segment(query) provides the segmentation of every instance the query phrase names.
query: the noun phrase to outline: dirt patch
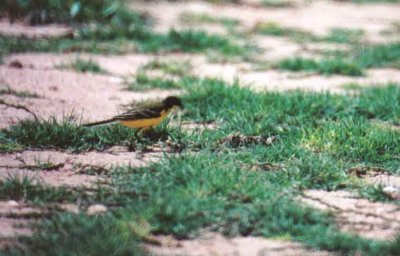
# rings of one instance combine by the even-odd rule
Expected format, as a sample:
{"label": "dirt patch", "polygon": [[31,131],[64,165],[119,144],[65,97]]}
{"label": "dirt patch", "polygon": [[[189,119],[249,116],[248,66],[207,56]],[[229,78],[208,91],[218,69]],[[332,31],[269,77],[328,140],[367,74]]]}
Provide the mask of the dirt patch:
{"label": "dirt patch", "polygon": [[[27,227],[28,221],[23,219],[16,219],[10,218],[0,217],[0,240],[6,238],[13,238],[19,236],[27,235],[31,235],[33,233],[31,229]],[[1,242],[0,244],[0,249],[1,247]]]}
{"label": "dirt patch", "polygon": [[69,212],[78,214],[79,210],[78,205],[72,204],[50,204],[45,207],[40,208],[35,206],[32,206],[24,202],[20,201],[8,200],[10,201],[0,201],[0,248],[8,244],[10,245],[14,242],[13,239],[19,236],[29,236],[33,234],[33,231],[29,225],[43,217],[48,216],[51,210],[55,210]]}
{"label": "dirt patch", "polygon": [[299,44],[292,42],[290,39],[282,37],[266,36],[256,36],[254,40],[255,40],[260,48],[264,50],[262,57],[263,60],[274,61],[295,56],[299,54],[304,57],[310,57],[312,56],[307,56],[305,52],[303,47]]}
{"label": "dirt patch", "polygon": [[63,171],[33,171],[25,169],[16,169],[0,168],[0,179],[5,179],[9,177],[15,177],[21,179],[27,177],[33,180],[35,180],[43,184],[58,187],[63,186],[72,187],[79,187],[92,188],[97,186],[96,184],[106,182],[102,178],[94,176],[81,174],[77,174],[73,171],[61,170]]}
{"label": "dirt patch", "polygon": [[386,187],[387,186],[391,186],[395,187],[400,188],[400,177],[398,176],[391,175],[386,173],[383,173],[378,175],[366,177],[365,180],[366,182],[374,184],[378,184]]}
{"label": "dirt patch", "polygon": [[12,63],[18,61],[25,68],[44,70],[55,69],[61,65],[67,65],[77,60],[92,60],[99,64],[101,68],[115,75],[123,75],[134,74],[139,67],[154,58],[152,55],[145,55],[139,54],[118,56],[87,54],[83,53],[69,54],[36,53],[25,53],[23,54],[14,54],[6,58],[5,63],[8,67]]}
{"label": "dirt patch", "polygon": [[56,164],[63,163],[70,165],[76,164],[102,166],[106,168],[119,165],[142,166],[147,164],[161,157],[162,152],[158,152],[142,154],[134,152],[127,152],[127,148],[123,147],[114,147],[102,152],[91,151],[79,154],[72,154],[64,152],[54,151],[25,151],[19,154],[14,154],[10,156],[20,160],[25,164],[32,165],[38,162],[44,163],[49,162]]}
{"label": "dirt patch", "polygon": [[58,24],[50,24],[46,25],[30,26],[26,24],[19,22],[10,23],[8,20],[0,20],[0,34],[7,36],[17,36],[17,37],[21,36],[34,39],[39,38],[45,38],[68,37],[73,37],[73,29],[67,26]]}
{"label": "dirt patch", "polygon": [[345,191],[331,191],[331,192],[320,190],[308,190],[304,194],[299,200],[309,205],[325,211],[329,211],[333,213],[341,230],[351,233],[354,233],[366,238],[381,240],[390,239],[394,237],[400,228],[400,206],[392,204],[379,202],[373,202],[355,196],[349,192]]}
{"label": "dirt patch", "polygon": [[239,79],[252,88],[258,91],[267,90],[276,90],[281,91],[299,89],[317,91],[324,91],[343,92],[343,84],[354,83],[367,86],[381,84],[383,85],[390,82],[400,81],[400,71],[393,69],[371,69],[366,72],[366,76],[360,77],[352,77],[336,75],[327,76],[304,72],[296,73],[272,70],[249,73],[242,74]]}
{"label": "dirt patch", "polygon": [[[160,159],[163,155],[162,151],[143,154],[132,152],[127,152],[117,147],[113,147],[106,152],[88,152],[80,154],[72,154],[64,152],[54,151],[38,151],[30,150],[20,153],[0,155],[0,179],[4,179],[10,176],[22,177],[27,176],[41,181],[45,184],[52,186],[85,187],[91,187],[95,186],[99,183],[107,183],[107,178],[101,175],[91,174],[84,174],[90,170],[103,172],[113,166],[123,165],[138,166],[143,166]],[[42,168],[47,166],[51,166],[45,170]],[[55,168],[51,168],[53,165]]]}
{"label": "dirt patch", "polygon": [[[174,53],[161,55],[155,54],[138,54],[116,55],[105,55],[80,53],[72,54],[70,53],[66,54],[44,53],[25,53],[21,54],[14,54],[7,57],[4,62],[9,67],[11,63],[20,62],[23,68],[42,70],[49,70],[54,69],[63,64],[69,64],[77,60],[92,60],[98,64],[103,69],[117,77],[123,76],[134,75],[140,67],[154,60],[161,59],[164,61],[185,61],[204,62],[206,58],[202,56],[194,54]],[[118,81],[115,77],[113,80]]]}
{"label": "dirt patch", "polygon": [[[83,55],[79,58],[86,59],[93,59],[104,69],[117,76],[82,74],[66,71],[54,70],[55,66],[73,61],[77,56],[69,54],[65,55],[49,54],[22,54],[9,56],[7,63],[18,60],[25,67],[35,68],[40,70],[32,70],[4,68],[4,75],[25,74],[26,79],[21,78],[17,81],[6,79],[7,84],[14,90],[28,90],[45,96],[45,99],[23,99],[21,104],[32,105],[34,111],[41,110],[46,117],[56,113],[73,109],[84,116],[90,116],[95,120],[108,117],[112,114],[118,112],[118,105],[127,103],[129,98],[136,100],[161,97],[179,93],[175,91],[153,90],[149,92],[132,92],[124,91],[120,76],[134,76],[140,67],[150,61],[161,58],[165,61],[176,61],[189,60],[193,67],[197,67],[193,71],[193,75],[201,77],[208,77],[222,79],[229,82],[239,79],[242,85],[247,86],[257,91],[270,90],[276,90],[281,91],[299,89],[318,91],[324,91],[343,92],[343,84],[356,83],[366,86],[400,81],[400,71],[396,69],[373,69],[367,70],[365,76],[359,77],[353,77],[336,75],[326,76],[313,73],[301,72],[296,73],[277,70],[253,71],[250,63],[209,63],[206,58],[197,55],[179,54],[170,54],[162,56],[148,55],[105,56]],[[283,41],[277,45],[271,44],[272,50],[265,52],[266,59],[270,60],[293,56],[305,51],[300,47]],[[35,79],[40,73],[47,79],[45,84],[54,82],[53,86],[49,87],[50,92],[46,93],[46,85],[41,88],[37,86],[30,88],[25,80],[30,78]],[[9,120],[15,113],[9,113],[0,107],[4,119]],[[44,111],[49,104],[60,107],[51,111]],[[28,118],[30,115],[22,110],[17,111]],[[55,99],[49,103],[50,93],[54,95]],[[97,112],[101,103],[102,114]],[[10,103],[17,103],[10,96]],[[282,50],[287,48],[293,46],[292,50]],[[70,80],[68,86],[64,81]]]}
{"label": "dirt patch", "polygon": [[0,201],[0,216],[6,218],[27,218],[40,216],[46,213],[44,210],[36,207],[30,206],[25,203],[21,202],[17,202],[12,200],[8,201]]}
{"label": "dirt patch", "polygon": [[19,203],[15,201],[0,201],[0,248],[7,245],[5,238],[6,239],[10,239],[19,236],[30,235],[34,232],[28,226],[30,217],[35,217],[40,215],[44,212],[41,209],[34,207],[29,206],[23,203]]}
{"label": "dirt patch", "polygon": [[391,175],[388,171],[384,169],[379,167],[367,166],[360,166],[358,167],[354,167],[350,169],[347,171],[349,174],[361,179],[362,179],[367,182],[367,183],[380,185],[385,186],[390,186],[399,187],[400,189],[400,178],[399,176]]}
{"label": "dirt patch", "polygon": [[207,233],[196,239],[190,240],[185,240],[177,241],[170,237],[156,237],[161,246],[153,245],[146,245],[146,249],[157,255],[184,255],[188,256],[213,255],[244,255],[248,256],[263,255],[276,255],[283,256],[306,255],[315,256],[332,255],[327,252],[314,250],[305,248],[300,244],[295,242],[267,239],[259,237],[246,237],[226,238],[221,235],[212,233]]}

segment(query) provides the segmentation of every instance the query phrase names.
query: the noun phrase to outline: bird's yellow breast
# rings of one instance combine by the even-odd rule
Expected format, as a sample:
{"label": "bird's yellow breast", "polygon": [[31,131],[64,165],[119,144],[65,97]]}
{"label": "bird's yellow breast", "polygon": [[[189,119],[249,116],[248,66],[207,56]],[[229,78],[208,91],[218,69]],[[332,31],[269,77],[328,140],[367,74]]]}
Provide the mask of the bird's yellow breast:
{"label": "bird's yellow breast", "polygon": [[166,111],[164,110],[160,113],[160,117],[154,118],[146,118],[142,119],[132,120],[120,121],[121,125],[123,125],[127,127],[134,128],[138,129],[149,128],[153,127],[161,123],[168,114],[169,114],[170,110]]}

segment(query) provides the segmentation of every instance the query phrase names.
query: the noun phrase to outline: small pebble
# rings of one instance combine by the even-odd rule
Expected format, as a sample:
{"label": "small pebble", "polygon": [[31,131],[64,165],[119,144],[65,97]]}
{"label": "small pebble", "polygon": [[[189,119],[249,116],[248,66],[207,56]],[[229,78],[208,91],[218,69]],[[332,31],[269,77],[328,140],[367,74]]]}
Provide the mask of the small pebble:
{"label": "small pebble", "polygon": [[112,77],[109,79],[110,83],[118,84],[122,84],[123,83],[123,79],[119,77]]}
{"label": "small pebble", "polygon": [[392,186],[387,186],[383,188],[382,191],[391,198],[396,200],[400,200],[400,189],[396,187]]}
{"label": "small pebble", "polygon": [[92,205],[88,207],[87,212],[86,210],[87,215],[95,215],[107,212],[107,207],[101,204],[95,204],[97,205]]}
{"label": "small pebble", "polygon": [[16,201],[14,200],[10,200],[6,203],[11,207],[18,207],[19,205],[20,204]]}

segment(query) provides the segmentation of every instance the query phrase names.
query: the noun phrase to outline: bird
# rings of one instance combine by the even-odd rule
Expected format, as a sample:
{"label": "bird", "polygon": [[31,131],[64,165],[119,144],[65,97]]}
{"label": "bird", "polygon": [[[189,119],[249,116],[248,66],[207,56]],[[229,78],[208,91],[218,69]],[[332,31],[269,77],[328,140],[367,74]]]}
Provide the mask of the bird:
{"label": "bird", "polygon": [[175,96],[169,96],[162,101],[154,102],[137,106],[128,110],[128,111],[124,113],[105,120],[84,124],[83,126],[87,127],[91,127],[106,124],[118,122],[122,125],[130,128],[134,128],[143,131],[153,128],[159,124],[176,108],[180,109],[184,109],[184,106],[179,98]]}

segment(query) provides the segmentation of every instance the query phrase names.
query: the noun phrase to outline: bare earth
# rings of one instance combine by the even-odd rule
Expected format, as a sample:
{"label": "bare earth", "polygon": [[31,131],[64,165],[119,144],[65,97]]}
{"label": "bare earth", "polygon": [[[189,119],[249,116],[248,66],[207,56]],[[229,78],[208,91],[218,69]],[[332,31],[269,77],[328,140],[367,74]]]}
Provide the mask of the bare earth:
{"label": "bare earth", "polygon": [[327,256],[332,254],[325,252],[305,248],[300,244],[296,242],[268,239],[257,237],[237,237],[229,239],[214,233],[204,233],[198,239],[190,240],[177,241],[170,237],[158,237],[159,240],[162,246],[151,245],[145,246],[149,251],[158,255],[175,256],[184,256],[221,255],[229,256],[240,255],[254,255],[265,256],[269,255],[292,256],[299,255],[322,256]]}
{"label": "bare earth", "polygon": [[[16,91],[36,93],[39,98],[24,98],[11,95],[0,96],[8,105],[0,104],[0,128],[6,128],[24,118],[33,118],[28,111],[11,106],[21,105],[42,118],[56,117],[61,118],[71,112],[78,113],[84,122],[107,118],[119,113],[121,104],[161,97],[182,92],[177,91],[155,90],[144,92],[125,91],[123,82],[125,78],[135,75],[140,67],[155,59],[189,61],[193,67],[192,74],[202,77],[215,77],[230,81],[238,79],[246,86],[258,91],[267,90],[286,90],[299,89],[319,91],[343,92],[343,84],[354,82],[367,86],[379,83],[400,82],[400,69],[369,69],[364,77],[327,76],[305,73],[293,73],[275,70],[258,71],[249,63],[213,63],[205,55],[176,53],[163,55],[143,54],[129,54],[120,56],[80,54],[25,53],[8,56],[0,67],[0,90],[10,88]],[[207,13],[212,16],[240,19],[242,31],[250,31],[259,22],[275,22],[285,26],[303,29],[319,35],[326,35],[332,27],[363,29],[366,42],[378,43],[399,40],[398,36],[382,36],[381,32],[390,28],[393,23],[400,22],[400,4],[356,4],[347,2],[319,1],[295,1],[293,6],[278,8],[261,7],[259,0],[247,0],[245,5],[217,5],[200,1],[133,3],[134,7],[148,12],[156,19],[155,30],[166,31],[172,28],[186,28],[178,19],[183,12]],[[81,172],[79,166],[107,167],[126,164],[142,166],[162,158],[163,150],[142,154],[130,152],[125,148],[113,148],[104,152],[88,152],[81,154],[73,154],[68,152],[28,150],[18,153],[0,155],[0,180],[12,175],[22,177],[26,175],[35,177],[51,186],[90,187],[100,183],[107,184],[107,179],[100,174],[92,175]],[[390,239],[400,228],[400,210],[398,204],[371,202],[345,191],[330,192],[319,190],[306,191],[299,200],[308,205],[333,213],[341,229],[367,238],[380,239]],[[329,255],[329,253],[307,249],[297,242],[250,237],[225,238],[218,234],[206,233],[194,240],[178,241],[168,237],[156,237],[161,246],[151,245],[145,247],[152,252],[164,255]],[[252,40],[265,51],[261,54],[262,61],[273,61],[296,56],[319,57],[322,49],[340,49],[347,46],[330,43],[315,43],[304,46],[287,39],[268,36],[257,36]],[[0,247],[19,235],[30,235],[33,231],[25,225],[33,220],[32,215],[41,214],[46,210],[33,207],[24,202],[0,201]],[[58,25],[32,27],[19,23],[11,25],[6,20],[0,20],[0,35],[23,35],[30,38],[71,36],[71,28]],[[59,65],[71,63],[78,58],[96,61],[108,73],[99,75],[58,69]],[[365,178],[369,183],[400,187],[399,176],[381,176]],[[32,170],[38,162],[50,162],[58,167],[51,170]],[[218,25],[200,26],[213,33],[226,33],[225,28]],[[21,68],[12,67],[14,62],[21,63]],[[74,205],[66,208],[78,211]]]}
{"label": "bare earth", "polygon": [[393,238],[400,227],[400,206],[387,203],[376,202],[372,202],[365,199],[361,199],[357,196],[345,191],[335,191],[329,192],[321,190],[312,190],[304,192],[304,196],[301,199],[301,201],[314,207],[332,212],[335,216],[340,227],[343,231],[358,234],[364,237],[373,239],[382,240]]}

